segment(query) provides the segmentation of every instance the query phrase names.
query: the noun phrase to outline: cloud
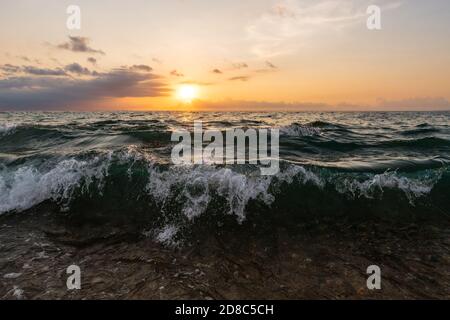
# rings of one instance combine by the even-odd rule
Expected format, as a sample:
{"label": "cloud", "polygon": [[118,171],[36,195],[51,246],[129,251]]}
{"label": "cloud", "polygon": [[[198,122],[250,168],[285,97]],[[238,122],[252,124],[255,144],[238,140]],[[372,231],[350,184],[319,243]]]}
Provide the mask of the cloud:
{"label": "cloud", "polygon": [[232,66],[233,69],[237,69],[237,70],[241,69],[248,68],[248,67],[247,63],[233,63]]}
{"label": "cloud", "polygon": [[90,75],[92,74],[90,70],[87,68],[81,66],[81,65],[77,63],[73,63],[68,65],[63,69],[66,71],[74,74],[81,75]]}
{"label": "cloud", "polygon": [[184,77],[184,75],[176,70],[174,70],[170,72],[171,75],[177,77]]}
{"label": "cloud", "polygon": [[222,74],[223,72],[219,69],[215,68],[217,69],[213,69],[212,72],[213,73],[218,74]]}
{"label": "cloud", "polygon": [[147,65],[132,65],[134,66],[130,67],[130,70],[139,71],[148,72],[150,72],[154,69]]}
{"label": "cloud", "polygon": [[88,57],[87,60],[87,62],[92,63],[90,64],[96,65],[97,61],[98,60],[93,57]]}
{"label": "cloud", "polygon": [[9,64],[5,64],[1,66],[0,65],[0,70],[8,74],[12,73],[16,73],[20,71],[21,69],[21,67]]}
{"label": "cloud", "polygon": [[54,69],[44,68],[40,68],[32,66],[25,66],[20,70],[25,73],[37,76],[65,76],[68,74],[62,69],[58,68]]}
{"label": "cloud", "polygon": [[70,36],[69,37],[69,42],[64,43],[57,46],[57,48],[67,50],[74,52],[90,53],[95,54],[100,54],[104,55],[105,54],[103,51],[94,49],[88,46],[90,41],[89,38],[84,37]]}
{"label": "cloud", "polygon": [[276,66],[269,61],[266,61],[266,66],[268,66],[268,67],[273,69],[277,69],[277,66]]}
{"label": "cloud", "polygon": [[262,69],[259,69],[255,70],[255,73],[261,74],[270,73],[276,72],[278,69],[278,67],[274,65],[274,64],[269,61],[267,61],[265,62],[266,68]]}
{"label": "cloud", "polygon": [[49,68],[42,68],[34,66],[15,66],[10,64],[6,64],[2,66],[0,66],[0,70],[5,72],[9,75],[22,73],[39,77],[48,77],[52,76],[55,77],[59,77],[68,76],[68,72],[69,73],[80,75],[95,75],[96,73],[91,71],[77,63],[74,63],[67,65],[63,68],[57,68],[53,69]]}
{"label": "cloud", "polygon": [[248,24],[246,28],[246,34],[251,44],[251,52],[260,57],[269,57],[286,54],[292,54],[301,47],[316,43],[318,38],[322,39],[327,36],[332,36],[343,29],[363,23],[367,17],[366,11],[369,5],[376,4],[381,6],[383,10],[389,10],[397,8],[401,6],[401,2],[394,2],[387,0],[360,0],[356,1],[350,0],[345,1],[339,0],[306,1],[294,0],[282,0],[262,15]]}
{"label": "cloud", "polygon": [[229,78],[230,81],[241,81],[245,82],[249,80],[250,80],[251,77],[249,76],[237,76]]}
{"label": "cloud", "polygon": [[93,78],[81,79],[46,77],[13,77],[0,80],[0,109],[7,110],[55,110],[78,109],[97,104],[109,99],[123,98],[128,97],[149,97],[164,96],[169,94],[170,90],[168,86],[161,77],[150,73],[145,73],[133,71],[128,68],[113,69],[110,72],[99,74]]}

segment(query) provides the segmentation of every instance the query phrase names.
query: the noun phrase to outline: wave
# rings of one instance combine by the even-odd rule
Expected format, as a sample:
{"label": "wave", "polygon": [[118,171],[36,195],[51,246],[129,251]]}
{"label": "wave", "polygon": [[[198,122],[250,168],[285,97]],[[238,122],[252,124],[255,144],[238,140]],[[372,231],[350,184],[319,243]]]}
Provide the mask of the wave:
{"label": "wave", "polygon": [[255,201],[270,207],[281,193],[283,186],[294,186],[295,191],[301,188],[312,188],[322,194],[324,198],[328,197],[327,192],[331,192],[344,195],[348,199],[362,198],[371,199],[377,198],[382,199],[383,193],[390,190],[403,194],[411,206],[416,200],[429,194],[447,171],[446,167],[406,174],[392,171],[377,174],[365,172],[352,172],[282,163],[280,172],[273,176],[260,176],[257,166],[213,166],[209,165],[173,166],[159,163],[150,155],[135,147],[130,147],[120,151],[100,154],[82,159],[70,158],[39,166],[23,165],[13,168],[3,168],[0,172],[0,213],[11,211],[24,211],[47,200],[59,203],[63,209],[69,210],[71,201],[80,198],[106,198],[113,193],[133,207],[135,198],[138,202],[146,199],[164,212],[177,211],[189,220],[193,220],[206,212],[211,205],[218,205],[218,199],[221,204],[221,213],[235,216],[240,223],[246,219],[246,208],[250,202]]}
{"label": "wave", "polygon": [[61,212],[85,222],[118,219],[124,223],[141,219],[153,225],[147,233],[161,243],[174,245],[179,234],[191,230],[193,225],[209,225],[218,226],[227,221],[232,221],[238,225],[265,214],[265,223],[273,223],[274,219],[288,225],[300,217],[341,214],[348,216],[365,216],[373,213],[391,215],[415,212],[419,215],[448,207],[449,201],[445,195],[450,187],[450,173],[446,164],[439,167],[410,172],[390,171],[379,173],[361,172],[314,166],[306,166],[282,162],[279,173],[273,176],[261,176],[259,168],[251,165],[223,166],[202,165],[176,166],[167,164],[138,146],[130,146],[117,151],[80,154],[75,157],[55,157],[42,162],[27,161],[8,166],[0,165],[0,214],[13,212],[18,213],[30,210],[38,210],[41,205],[48,203],[57,207]]}
{"label": "wave", "polygon": [[313,126],[307,125],[302,125],[297,123],[293,123],[292,125],[286,126],[280,128],[280,133],[281,135],[298,137],[320,135],[321,131],[319,128]]}
{"label": "wave", "polygon": [[5,132],[4,136],[8,136],[10,138],[17,135],[18,137],[23,139],[30,138],[39,138],[51,135],[51,137],[56,137],[59,135],[64,135],[64,130],[61,128],[51,126],[35,125],[26,125],[8,124],[3,127],[3,129],[0,125],[0,132]]}
{"label": "wave", "polygon": [[324,121],[314,121],[307,124],[309,125],[307,126],[319,128],[332,127],[341,127],[343,126],[339,125]]}
{"label": "wave", "polygon": [[450,140],[442,138],[434,137],[425,137],[423,138],[407,140],[394,140],[385,142],[381,142],[377,144],[380,147],[401,147],[422,148],[426,148],[445,147],[450,146]]}
{"label": "wave", "polygon": [[354,197],[359,197],[372,198],[379,192],[383,193],[387,189],[401,190],[409,200],[412,206],[414,204],[414,200],[428,194],[432,191],[433,187],[441,177],[441,173],[438,171],[437,173],[417,179],[412,179],[404,176],[400,176],[397,172],[386,172],[382,174],[377,174],[364,180],[360,181],[356,179],[344,177],[341,179],[336,180],[336,191],[343,193],[349,193]]}
{"label": "wave", "polygon": [[95,178],[99,184],[107,173],[108,162],[103,159],[97,157],[89,161],[85,161],[73,159],[64,160],[56,164],[54,167],[44,171],[32,166],[23,166],[11,171],[4,169],[0,172],[0,213],[4,213],[10,211],[24,211],[46,200],[61,201],[70,201],[75,190],[80,187],[82,192],[86,190]]}
{"label": "wave", "polygon": [[[345,218],[378,216],[405,219],[412,217],[446,216],[450,203],[447,192],[450,188],[448,114],[327,114],[315,115],[289,113],[249,115],[235,114],[149,114],[115,113],[94,114],[27,113],[5,115],[0,126],[0,214],[51,211],[72,219],[67,223],[100,223],[115,221],[120,225],[135,222],[160,242],[173,245],[175,238],[187,230],[207,230],[220,226],[229,227],[271,224],[295,225],[298,219],[313,219],[320,216],[336,216]],[[170,160],[173,144],[170,138],[172,128],[183,128],[192,132],[194,119],[203,119],[206,128],[215,128],[223,132],[229,128],[280,128],[280,172],[275,176],[261,177],[259,167],[252,165],[208,165],[174,166]]]}
{"label": "wave", "polygon": [[309,135],[311,136],[304,136],[311,138],[304,141],[305,142],[312,146],[324,149],[339,151],[343,152],[369,148],[374,149],[375,148],[384,151],[396,148],[408,148],[409,150],[420,149],[431,149],[441,147],[446,147],[450,146],[450,140],[434,137],[428,137],[413,139],[401,139],[381,141],[374,142],[366,141],[353,141],[347,137],[340,137],[334,140],[331,140],[325,137],[316,137]]}
{"label": "wave", "polygon": [[422,127],[418,129],[408,130],[407,130],[401,133],[402,135],[409,136],[427,134],[431,134],[440,132],[442,130],[440,130],[436,128],[427,128]]}
{"label": "wave", "polygon": [[2,136],[10,134],[16,130],[17,126],[17,124],[13,123],[7,123],[5,124],[0,124],[0,136]]}

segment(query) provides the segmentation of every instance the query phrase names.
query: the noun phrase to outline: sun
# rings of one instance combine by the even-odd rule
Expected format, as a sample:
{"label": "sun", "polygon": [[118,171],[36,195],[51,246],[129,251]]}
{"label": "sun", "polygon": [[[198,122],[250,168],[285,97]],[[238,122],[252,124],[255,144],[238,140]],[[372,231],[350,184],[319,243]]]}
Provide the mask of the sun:
{"label": "sun", "polygon": [[190,103],[195,99],[198,97],[198,90],[197,86],[188,84],[184,84],[186,85],[181,85],[177,90],[176,95],[177,99],[185,103]]}

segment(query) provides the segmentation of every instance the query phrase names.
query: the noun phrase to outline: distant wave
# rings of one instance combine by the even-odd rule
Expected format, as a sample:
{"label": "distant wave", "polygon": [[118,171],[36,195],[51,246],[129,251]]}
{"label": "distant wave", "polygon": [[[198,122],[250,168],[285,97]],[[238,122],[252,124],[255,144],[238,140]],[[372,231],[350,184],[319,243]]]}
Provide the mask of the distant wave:
{"label": "distant wave", "polygon": [[420,128],[411,130],[407,130],[403,132],[402,131],[402,135],[409,136],[427,134],[431,134],[440,132],[440,130],[436,128],[426,128],[422,127]]}
{"label": "distant wave", "polygon": [[7,135],[13,132],[14,132],[17,127],[17,125],[13,123],[8,123],[4,124],[0,124],[0,136],[3,135]]}
{"label": "distant wave", "polygon": [[286,126],[280,128],[280,134],[282,135],[291,136],[295,136],[299,137],[304,136],[310,136],[319,135],[321,131],[318,127],[316,127],[309,125],[302,125],[297,123],[293,123],[292,125]]}

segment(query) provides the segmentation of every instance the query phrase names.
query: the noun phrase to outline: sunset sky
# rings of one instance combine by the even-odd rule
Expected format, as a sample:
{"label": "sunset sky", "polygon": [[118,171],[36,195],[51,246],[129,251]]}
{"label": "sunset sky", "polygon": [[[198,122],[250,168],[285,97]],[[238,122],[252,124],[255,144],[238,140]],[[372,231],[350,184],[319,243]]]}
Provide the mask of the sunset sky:
{"label": "sunset sky", "polygon": [[[416,110],[450,110],[450,2],[446,0],[324,0],[232,0],[222,1],[200,0],[133,0],[127,1],[101,0],[2,0],[0,6],[0,110],[97,110],[101,109],[142,110]],[[374,4],[382,8],[382,30],[367,30],[367,7]],[[66,26],[68,5],[78,5],[81,9],[81,30],[69,30]]]}

